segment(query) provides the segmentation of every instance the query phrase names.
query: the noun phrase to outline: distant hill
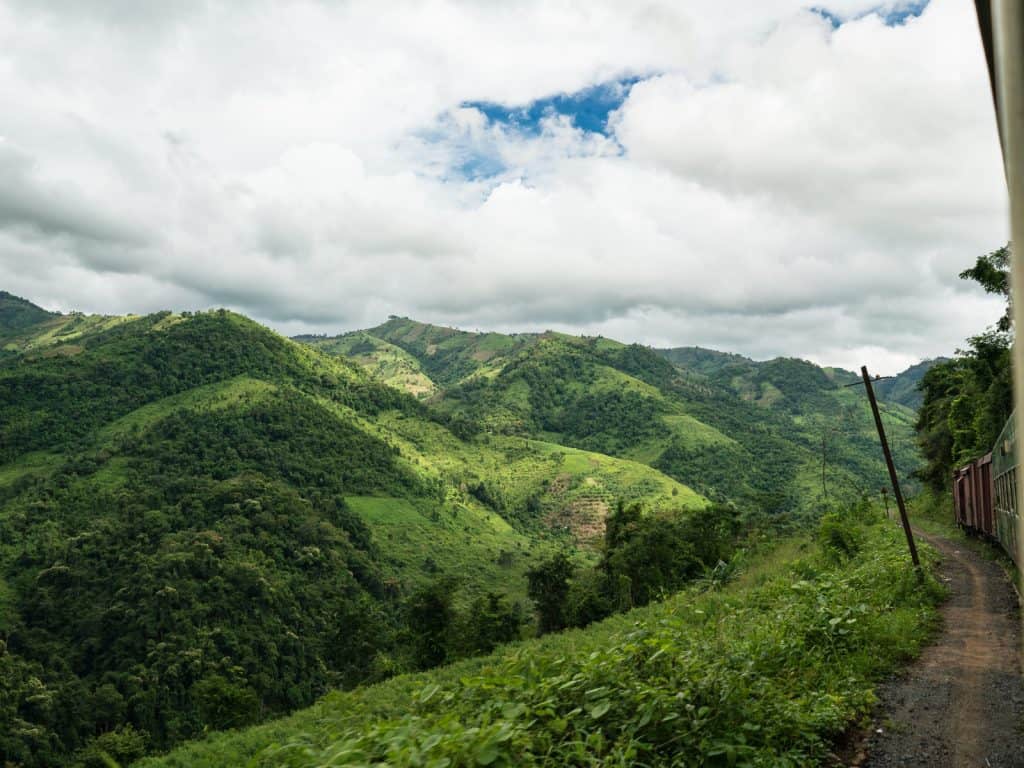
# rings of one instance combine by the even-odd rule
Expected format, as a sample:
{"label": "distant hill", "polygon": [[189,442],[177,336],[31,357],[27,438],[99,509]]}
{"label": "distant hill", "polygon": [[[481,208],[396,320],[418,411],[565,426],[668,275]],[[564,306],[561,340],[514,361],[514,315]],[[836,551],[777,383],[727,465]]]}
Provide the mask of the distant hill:
{"label": "distant hill", "polygon": [[939,357],[932,359],[926,360],[912,366],[891,379],[881,379],[875,385],[876,394],[883,399],[899,403],[915,410],[919,410],[923,402],[923,393],[916,389],[927,371],[936,364],[946,362],[950,358]]}
{"label": "distant hill", "polygon": [[[886,478],[864,393],[844,387],[856,374],[784,358],[760,363],[735,355],[696,348],[656,350],[603,338],[575,337],[554,332],[514,334],[474,333],[393,317],[380,326],[335,337],[299,338],[321,350],[348,357],[372,374],[424,397],[435,410],[479,425],[489,435],[519,435],[633,460],[660,470],[713,499],[728,500],[774,512],[819,509],[829,495],[881,488]],[[906,475],[918,465],[912,432],[914,412],[892,400],[885,407],[898,464]]]}
{"label": "distant hill", "polygon": [[43,322],[57,315],[42,308],[26,300],[4,291],[0,291],[0,339],[5,336]]}
{"label": "distant hill", "polygon": [[[812,370],[820,371],[830,380],[838,384],[849,384],[860,380],[860,373],[836,368],[820,368],[809,362],[782,358],[760,362],[742,356],[696,347],[684,347],[671,349],[658,350],[665,358],[685,369],[700,373],[732,388],[744,397],[774,396],[773,390],[802,368],[804,376],[818,376]],[[948,358],[939,357],[916,363],[894,377],[879,379],[874,385],[877,398],[917,410],[922,404],[922,394],[916,389],[927,370]]]}

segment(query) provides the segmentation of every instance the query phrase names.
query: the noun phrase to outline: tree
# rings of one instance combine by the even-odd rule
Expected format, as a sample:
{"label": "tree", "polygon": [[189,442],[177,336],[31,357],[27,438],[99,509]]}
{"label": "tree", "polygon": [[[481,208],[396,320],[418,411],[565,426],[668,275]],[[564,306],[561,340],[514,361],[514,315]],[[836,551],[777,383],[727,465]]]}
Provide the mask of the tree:
{"label": "tree", "polygon": [[937,491],[946,488],[952,468],[974,459],[990,450],[1012,410],[1011,348],[1013,341],[1009,287],[1010,244],[994,252],[978,258],[974,266],[960,274],[960,278],[976,280],[987,292],[1004,296],[1007,301],[1006,311],[994,327],[968,339],[968,349],[959,351],[954,359],[932,366],[919,384],[924,396],[917,424],[918,441],[927,464],[917,474]]}
{"label": "tree", "polygon": [[193,685],[191,690],[192,698],[199,712],[201,719],[208,728],[218,730],[241,727],[256,722],[259,715],[260,703],[256,694],[251,688],[233,683],[220,674],[205,677]]}
{"label": "tree", "polygon": [[538,633],[542,634],[563,629],[566,625],[565,610],[569,587],[569,582],[576,569],[564,552],[559,552],[551,558],[539,564],[527,572],[528,586],[528,595],[535,604],[538,614]]}
{"label": "tree", "polygon": [[688,512],[664,511],[646,515],[639,504],[621,505],[607,521],[605,551],[600,568],[608,575],[608,592],[612,585],[628,585],[630,603],[643,606],[664,592],[674,591],[731,555],[738,526],[736,512],[730,506],[718,505]]}
{"label": "tree", "polygon": [[455,584],[451,578],[439,578],[413,592],[408,599],[405,606],[406,619],[411,639],[411,651],[414,664],[421,669],[427,669],[445,663],[449,654],[449,636],[454,618],[453,599]]}
{"label": "tree", "polygon": [[77,764],[88,768],[109,768],[112,759],[115,765],[127,765],[139,759],[145,755],[149,739],[147,732],[137,730],[128,724],[98,736],[76,754]]}
{"label": "tree", "polygon": [[519,606],[511,603],[507,596],[492,591],[473,600],[466,615],[463,652],[467,655],[487,654],[499,645],[519,639],[523,618]]}
{"label": "tree", "polygon": [[997,330],[1005,332],[1011,330],[1012,324],[1012,314],[1010,280],[1011,243],[1006,245],[991,253],[977,257],[975,265],[959,274],[959,278],[973,280],[981,285],[987,293],[1002,295],[1007,300],[1007,306],[1002,317],[998,320],[996,326]]}

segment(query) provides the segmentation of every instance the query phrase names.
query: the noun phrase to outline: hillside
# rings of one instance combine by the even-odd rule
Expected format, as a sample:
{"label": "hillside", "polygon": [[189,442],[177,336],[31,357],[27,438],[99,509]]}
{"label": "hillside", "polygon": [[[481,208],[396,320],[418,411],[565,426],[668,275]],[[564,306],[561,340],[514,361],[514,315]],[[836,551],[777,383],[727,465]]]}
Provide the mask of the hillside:
{"label": "hillside", "polygon": [[[377,377],[423,395],[433,410],[480,424],[486,434],[522,436],[620,457],[651,466],[710,497],[770,513],[819,511],[837,496],[876,490],[887,482],[864,392],[843,386],[858,379],[855,374],[786,358],[760,363],[739,356],[695,348],[655,350],[602,338],[574,337],[556,333],[524,334],[472,333],[393,317],[381,326],[336,337],[300,338],[322,350],[349,358]],[[907,477],[919,464],[913,437],[914,411],[896,400],[882,398],[886,422],[900,472]],[[430,382],[407,385],[390,375],[395,359]],[[900,386],[886,389],[907,400],[909,388],[900,377]]]}
{"label": "hillside", "polygon": [[923,404],[924,394],[919,388],[923,381],[925,375],[932,367],[947,362],[950,358],[938,357],[933,359],[926,360],[912,366],[891,379],[882,379],[875,386],[877,395],[884,399],[902,404],[916,411],[920,410]]}
{"label": "hillside", "polygon": [[[763,401],[777,397],[778,383],[785,383],[785,378],[778,375],[787,361],[781,358],[767,361],[755,361],[739,355],[724,353],[698,347],[681,347],[657,351],[664,357],[680,367],[700,373],[735,390],[743,397]],[[948,359],[941,357],[920,362],[893,376],[880,379],[873,385],[879,400],[900,404],[916,412],[922,404],[922,394],[917,388],[928,369]],[[830,380],[839,385],[850,384],[860,380],[860,373],[836,368],[820,368],[810,362],[789,360],[789,364],[802,362],[805,371],[819,370]]]}
{"label": "hillside", "polygon": [[[681,765],[819,766],[834,762],[835,739],[870,712],[875,702],[873,686],[919,650],[935,623],[935,604],[943,593],[932,574],[934,550],[922,547],[928,575],[922,583],[908,568],[899,531],[872,513],[847,509],[847,527],[823,527],[820,544],[803,537],[749,557],[741,574],[728,583],[693,587],[660,602],[590,627],[504,647],[492,656],[470,660],[424,674],[404,676],[356,691],[331,693],[313,707],[266,726],[212,736],[141,764],[147,768],[217,768],[226,764],[263,767],[477,765],[512,766]],[[859,542],[847,553],[836,547],[846,535]],[[849,525],[851,517],[867,524]]]}
{"label": "hillside", "polygon": [[0,291],[0,340],[21,330],[43,322],[55,315],[26,300],[4,291]]}
{"label": "hillside", "polygon": [[[480,653],[543,628],[582,625],[653,598],[707,572],[730,550],[717,547],[766,520],[775,528],[820,515],[857,491],[881,487],[884,476],[866,403],[858,390],[840,387],[841,375],[794,359],[757,364],[717,353],[681,366],[642,346],[556,334],[470,333],[393,318],[377,328],[337,337],[286,339],[230,311],[113,316],[52,313],[7,297],[0,375],[0,687],[0,759],[29,766],[91,764],[101,748],[126,760],[217,729],[251,724],[307,705],[331,688],[356,686]],[[888,402],[885,415],[904,471],[916,460],[903,443],[914,413]],[[565,591],[554,614],[529,584],[552,577]]]}
{"label": "hillside", "polygon": [[688,487],[641,463],[535,440],[499,435],[474,437],[474,425],[375,380],[356,365],[287,340],[241,316],[224,311],[120,317],[28,313],[7,340],[0,371],[0,758],[18,764],[56,766],[86,759],[94,739],[118,740],[121,756],[167,747],[209,729],[244,725],[304,706],[332,687],[355,685],[493,647],[494,638],[472,647],[427,645],[415,609],[443,583],[453,619],[473,628],[483,598],[506,618],[499,640],[527,633],[526,570],[556,550],[568,550],[579,563],[593,562],[607,512],[620,498],[672,510],[702,509],[708,502]]}

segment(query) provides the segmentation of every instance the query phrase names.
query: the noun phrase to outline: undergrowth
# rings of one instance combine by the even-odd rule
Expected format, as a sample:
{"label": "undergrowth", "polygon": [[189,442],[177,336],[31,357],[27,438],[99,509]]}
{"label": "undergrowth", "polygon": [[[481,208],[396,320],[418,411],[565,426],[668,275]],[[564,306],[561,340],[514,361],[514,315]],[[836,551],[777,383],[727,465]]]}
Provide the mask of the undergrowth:
{"label": "undergrowth", "polygon": [[922,546],[927,571],[922,585],[909,566],[900,530],[862,510],[826,520],[815,541],[786,541],[771,555],[751,559],[742,573],[717,589],[701,583],[664,601],[590,627],[508,647],[494,655],[344,693],[330,694],[314,707],[267,726],[219,735],[141,764],[149,767],[236,765],[312,768],[323,766],[656,766],[808,766],[818,764],[829,752],[832,739],[873,706],[873,683],[916,653],[934,626],[942,590],[933,577],[934,552]]}

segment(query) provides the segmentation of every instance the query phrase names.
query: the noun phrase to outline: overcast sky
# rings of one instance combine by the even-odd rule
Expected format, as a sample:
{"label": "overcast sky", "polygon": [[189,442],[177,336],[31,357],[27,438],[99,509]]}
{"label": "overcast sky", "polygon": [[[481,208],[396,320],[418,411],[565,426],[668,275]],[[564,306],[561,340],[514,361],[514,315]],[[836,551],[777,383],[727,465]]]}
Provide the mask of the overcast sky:
{"label": "overcast sky", "polygon": [[379,324],[391,313],[476,330],[566,330],[664,346],[702,345],[762,358],[785,355],[854,368],[865,362],[884,373],[954,349],[999,316],[998,302],[956,277],[959,271],[1008,240],[1005,191],[983,58],[971,0],[901,3],[684,0],[359,0],[139,3],[134,0],[0,0],[0,287],[54,309],[115,313],[228,306],[286,333],[340,331]]}

